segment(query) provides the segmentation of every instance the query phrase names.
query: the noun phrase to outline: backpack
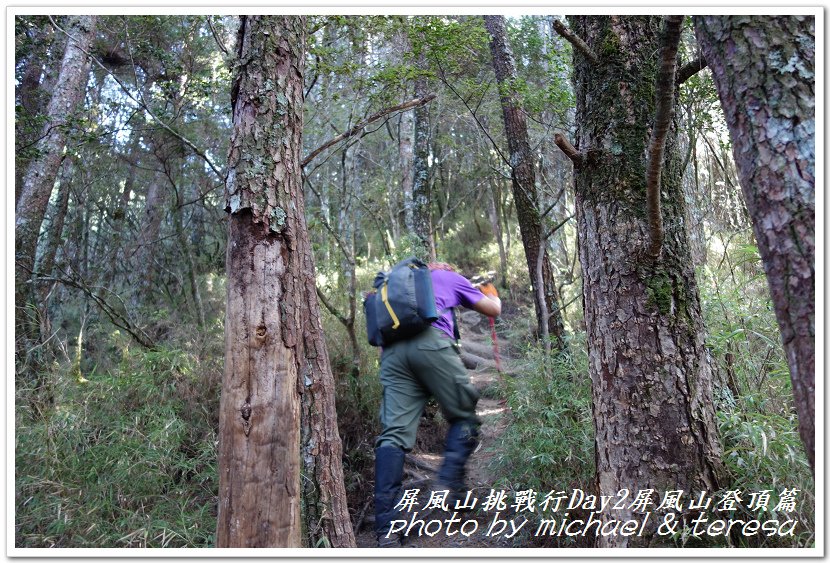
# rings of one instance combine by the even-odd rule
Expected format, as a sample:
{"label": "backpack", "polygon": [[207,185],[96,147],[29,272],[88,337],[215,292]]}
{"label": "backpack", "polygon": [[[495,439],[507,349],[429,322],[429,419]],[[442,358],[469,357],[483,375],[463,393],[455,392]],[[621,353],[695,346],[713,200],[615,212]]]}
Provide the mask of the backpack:
{"label": "backpack", "polygon": [[366,297],[363,304],[367,323],[367,335],[369,343],[374,346],[383,346],[409,338],[427,329],[440,315],[436,307],[430,271],[425,263],[413,256],[397,263],[389,272],[378,272],[373,283],[373,290]]}

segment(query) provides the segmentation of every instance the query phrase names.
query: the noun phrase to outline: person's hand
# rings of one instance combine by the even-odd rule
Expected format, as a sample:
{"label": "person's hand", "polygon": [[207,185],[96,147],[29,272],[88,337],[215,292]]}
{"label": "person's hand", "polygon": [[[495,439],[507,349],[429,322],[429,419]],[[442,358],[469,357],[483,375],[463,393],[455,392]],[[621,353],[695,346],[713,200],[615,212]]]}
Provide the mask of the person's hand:
{"label": "person's hand", "polygon": [[499,295],[495,287],[492,283],[488,282],[479,286],[480,291],[485,295],[492,298],[499,298]]}

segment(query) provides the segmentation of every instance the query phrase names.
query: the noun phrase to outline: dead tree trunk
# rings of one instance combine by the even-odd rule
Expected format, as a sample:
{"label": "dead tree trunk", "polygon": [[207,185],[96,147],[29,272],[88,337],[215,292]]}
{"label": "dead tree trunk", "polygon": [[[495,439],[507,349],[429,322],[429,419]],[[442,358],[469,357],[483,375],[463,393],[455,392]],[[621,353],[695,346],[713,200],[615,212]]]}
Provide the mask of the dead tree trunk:
{"label": "dead tree trunk", "polygon": [[304,214],[301,168],[305,18],[301,16],[242,16],[238,39],[238,68],[232,91],[233,129],[229,153],[229,173],[226,189],[226,209],[230,212],[227,269],[226,360],[220,409],[218,547],[300,547],[305,541],[309,545],[354,546],[354,537],[346,505],[341,462],[342,448],[336,425],[333,380],[323,336],[315,285],[314,265]]}
{"label": "dead tree trunk", "polygon": [[789,366],[800,431],[810,465],[814,468],[815,442],[815,167],[815,19],[811,16],[699,16],[694,19],[696,34],[705,58],[712,72],[729,128],[743,192],[764,266]]}
{"label": "dead tree trunk", "polygon": [[[712,398],[712,370],[706,353],[700,300],[683,223],[684,202],[680,179],[680,160],[676,146],[676,126],[672,123],[666,135],[661,184],[664,237],[659,259],[649,255],[649,220],[646,202],[646,154],[655,113],[655,85],[659,66],[661,18],[650,16],[572,16],[572,29],[600,59],[595,65],[581,50],[574,51],[577,137],[580,157],[575,155],[575,188],[580,257],[584,276],[583,291],[596,438],[596,466],[599,494],[614,495],[623,487],[633,491],[648,487],[656,490],[717,491],[720,460]],[[600,537],[602,547],[642,546],[656,526],[640,537]],[[630,509],[605,513],[602,518],[629,518]]]}
{"label": "dead tree trunk", "polygon": [[[559,303],[555,295],[555,283],[551,265],[543,239],[544,235],[538,205],[534,164],[529,142],[526,119],[520,96],[515,87],[516,71],[512,52],[507,41],[504,16],[484,16],[485,24],[491,36],[490,44],[495,72],[501,93],[501,102],[509,153],[514,198],[536,311],[538,334],[548,333],[556,339],[556,348],[564,348],[564,327]],[[536,274],[541,249],[541,277]]]}

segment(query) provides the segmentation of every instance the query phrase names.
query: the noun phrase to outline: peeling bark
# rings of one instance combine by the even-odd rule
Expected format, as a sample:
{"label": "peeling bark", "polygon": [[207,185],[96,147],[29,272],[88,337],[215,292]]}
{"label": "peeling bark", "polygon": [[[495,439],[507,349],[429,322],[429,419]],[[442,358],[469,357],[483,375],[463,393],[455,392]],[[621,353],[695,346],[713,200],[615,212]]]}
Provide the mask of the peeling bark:
{"label": "peeling bark", "polygon": [[743,192],[764,266],[789,366],[800,432],[810,464],[814,469],[815,441],[815,89],[815,19],[810,16],[698,16],[694,18],[697,38],[711,69],[732,138],[734,159],[737,165]]}
{"label": "peeling bark", "polygon": [[[650,123],[655,113],[654,85],[659,65],[658,35],[662,18],[651,16],[571,16],[571,28],[600,53],[605,64],[597,67],[575,56],[576,121],[579,125],[577,143],[588,156],[588,164],[575,170],[579,249],[584,278],[583,291],[595,427],[597,483],[600,495],[614,495],[620,488],[716,492],[719,486],[720,458],[712,399],[712,369],[706,352],[700,300],[686,238],[676,127],[673,123],[667,133],[662,177],[664,238],[660,260],[649,257],[649,223],[645,199],[646,185],[645,172]],[[654,527],[639,537],[606,537],[599,540],[602,547],[646,546],[653,538]],[[602,517],[627,519],[630,509],[605,513]]]}
{"label": "peeling bark", "polygon": [[225,208],[230,212],[227,263],[226,363],[220,407],[219,456],[220,483],[216,541],[219,547],[300,547],[305,541],[310,546],[354,547],[354,537],[345,501],[342,471],[342,448],[337,429],[333,380],[324,341],[315,285],[314,265],[304,214],[300,158],[303,112],[303,79],[305,48],[305,18],[301,16],[242,16],[238,41],[238,67],[234,86],[233,123]]}

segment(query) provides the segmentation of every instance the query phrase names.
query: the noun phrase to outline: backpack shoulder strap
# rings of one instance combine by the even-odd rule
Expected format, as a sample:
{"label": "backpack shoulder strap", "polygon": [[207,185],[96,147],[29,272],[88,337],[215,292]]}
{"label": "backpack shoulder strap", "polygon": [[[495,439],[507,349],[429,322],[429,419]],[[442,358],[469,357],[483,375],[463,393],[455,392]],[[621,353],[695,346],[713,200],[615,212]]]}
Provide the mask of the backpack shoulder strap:
{"label": "backpack shoulder strap", "polygon": [[461,346],[460,337],[460,332],[459,332],[457,316],[455,307],[449,307],[439,311],[438,315],[441,316],[448,311],[450,311],[452,316],[453,324],[453,337],[457,346]]}
{"label": "backpack shoulder strap", "polygon": [[451,310],[453,322],[453,328],[454,338],[458,346],[461,346],[460,337],[456,312],[456,308],[452,306]]}

